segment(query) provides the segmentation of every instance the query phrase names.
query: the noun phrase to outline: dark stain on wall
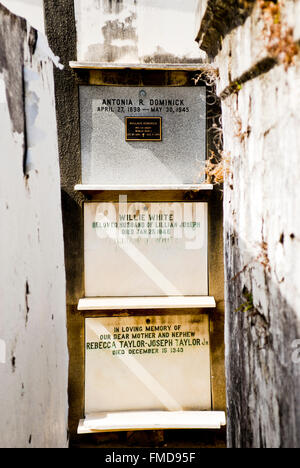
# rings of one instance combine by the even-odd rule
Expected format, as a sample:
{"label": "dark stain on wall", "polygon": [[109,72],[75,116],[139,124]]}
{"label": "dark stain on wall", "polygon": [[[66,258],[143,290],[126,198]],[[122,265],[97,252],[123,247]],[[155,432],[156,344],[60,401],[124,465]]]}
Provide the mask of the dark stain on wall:
{"label": "dark stain on wall", "polygon": [[29,306],[29,300],[30,292],[29,285],[28,281],[26,281],[25,290],[25,306],[26,310],[25,321],[25,325],[27,326],[29,318],[30,307]]}
{"label": "dark stain on wall", "polygon": [[30,30],[29,34],[28,43],[29,49],[31,56],[33,56],[35,52],[38,38],[38,31],[35,29],[31,27]]}
{"label": "dark stain on wall", "polygon": [[113,13],[117,14],[120,13],[123,9],[123,0],[103,0],[103,7],[104,11],[107,15],[109,13]]}
{"label": "dark stain on wall", "polygon": [[12,369],[12,373],[14,373],[16,369],[16,357],[13,355],[12,354],[11,363]]}
{"label": "dark stain on wall", "polygon": [[[136,13],[133,12],[121,22],[119,19],[105,21],[106,22],[102,29],[104,40],[104,44],[93,44],[88,47],[87,60],[95,61],[99,61],[100,59],[105,62],[114,62],[127,55],[134,56],[138,59],[138,37],[134,23],[136,19]],[[118,46],[113,44],[114,40],[123,41],[131,41],[133,45],[122,45]]]}
{"label": "dark stain on wall", "polygon": [[23,108],[24,97],[23,84],[24,43],[24,39],[26,31],[26,21],[23,19],[14,15],[0,3],[0,13],[1,17],[0,28],[0,73],[3,73],[5,82],[7,100],[13,131],[24,135],[25,122]]}
{"label": "dark stain on wall", "polygon": [[183,64],[187,63],[189,64],[193,63],[196,64],[200,64],[204,61],[200,58],[191,58],[184,56],[179,56],[173,55],[167,52],[163,47],[159,46],[158,45],[155,51],[152,55],[144,56],[143,58],[143,62],[147,64],[159,64],[157,63],[166,64],[175,64],[173,63],[179,64]]}
{"label": "dark stain on wall", "polygon": [[[4,77],[6,91],[6,95],[11,122],[13,132],[15,132],[23,135],[23,150],[22,169],[26,181],[28,177],[26,173],[27,145],[26,111],[25,106],[24,54],[24,46],[27,39],[27,24],[26,20],[14,15],[0,3],[0,13],[1,17],[0,28],[0,72]],[[31,57],[34,55],[36,48],[38,33],[34,28],[30,28],[28,36],[28,44]]]}

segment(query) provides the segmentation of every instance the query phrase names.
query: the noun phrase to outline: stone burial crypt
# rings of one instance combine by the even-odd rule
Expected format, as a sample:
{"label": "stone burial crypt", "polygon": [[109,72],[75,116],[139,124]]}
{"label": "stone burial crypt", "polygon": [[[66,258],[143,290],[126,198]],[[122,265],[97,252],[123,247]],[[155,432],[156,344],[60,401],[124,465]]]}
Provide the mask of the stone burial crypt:
{"label": "stone burial crypt", "polygon": [[300,146],[300,0],[0,0],[0,140],[2,144],[0,182],[0,447],[149,448],[300,447],[300,218],[299,214]]}
{"label": "stone burial crypt", "polygon": [[[177,430],[207,430],[221,433],[219,440],[224,442],[225,412],[223,252],[222,247],[222,196],[205,177],[206,156],[215,149],[214,134],[207,130],[219,120],[220,108],[210,81],[210,66],[202,63],[202,54],[195,40],[195,1],[116,1],[74,0],[74,17],[68,25],[68,43],[60,42],[65,31],[58,15],[46,1],[46,29],[51,47],[62,61],[68,60],[68,69],[56,75],[58,130],[60,143],[67,278],[67,299],[70,364],[69,396],[71,437],[78,441],[83,435],[119,432],[149,431],[148,438],[155,431]],[[189,431],[181,438],[189,440]]]}

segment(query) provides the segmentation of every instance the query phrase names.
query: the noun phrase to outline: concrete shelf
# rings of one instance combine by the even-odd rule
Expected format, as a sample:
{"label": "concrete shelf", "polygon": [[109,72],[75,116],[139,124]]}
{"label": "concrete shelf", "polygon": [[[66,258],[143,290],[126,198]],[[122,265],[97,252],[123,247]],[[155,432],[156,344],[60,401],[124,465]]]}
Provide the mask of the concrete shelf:
{"label": "concrete shelf", "polygon": [[138,70],[149,70],[172,71],[201,71],[205,70],[212,69],[212,67],[206,64],[200,63],[185,63],[187,64],[179,63],[127,63],[93,62],[84,62],[70,61],[69,64],[70,68],[75,69],[104,70],[121,70],[125,69]]}
{"label": "concrete shelf", "polygon": [[74,187],[75,191],[78,191],[86,193],[91,193],[105,191],[123,192],[128,191],[213,191],[213,184],[186,184],[154,185],[91,185],[79,184]]}
{"label": "concrete shelf", "polygon": [[78,429],[78,434],[85,434],[99,432],[122,431],[151,430],[184,429],[221,429],[221,427],[226,425],[226,419],[225,412],[201,411],[182,411],[178,412],[156,411],[140,412],[101,413],[87,416],[86,419],[80,421]]}
{"label": "concrete shelf", "polygon": [[112,297],[90,298],[84,298],[79,300],[78,307],[78,311],[112,310],[121,310],[154,309],[182,309],[215,308],[216,304],[214,297],[202,296],[173,296],[171,297]]}

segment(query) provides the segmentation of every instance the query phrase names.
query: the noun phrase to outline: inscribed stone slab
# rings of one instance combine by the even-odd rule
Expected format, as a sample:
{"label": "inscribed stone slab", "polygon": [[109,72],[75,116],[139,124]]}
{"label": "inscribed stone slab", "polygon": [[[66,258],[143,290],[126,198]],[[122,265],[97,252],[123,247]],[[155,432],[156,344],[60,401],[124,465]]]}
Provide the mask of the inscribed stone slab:
{"label": "inscribed stone slab", "polygon": [[208,314],[197,315],[161,316],[115,318],[86,318],[86,358],[85,381],[85,415],[99,412],[156,410],[183,411],[211,410],[211,402],[209,334]]}
{"label": "inscribed stone slab", "polygon": [[85,297],[114,296],[128,297],[138,296],[208,296],[207,240],[207,203],[92,203],[85,203],[84,211],[85,235]]}
{"label": "inscribed stone slab", "polygon": [[[200,183],[204,181],[203,171],[206,154],[206,92],[205,87],[121,87],[99,86],[80,86],[81,138],[82,164],[82,184],[127,185],[180,184]],[[126,117],[150,117],[162,117],[162,141],[126,141]]]}

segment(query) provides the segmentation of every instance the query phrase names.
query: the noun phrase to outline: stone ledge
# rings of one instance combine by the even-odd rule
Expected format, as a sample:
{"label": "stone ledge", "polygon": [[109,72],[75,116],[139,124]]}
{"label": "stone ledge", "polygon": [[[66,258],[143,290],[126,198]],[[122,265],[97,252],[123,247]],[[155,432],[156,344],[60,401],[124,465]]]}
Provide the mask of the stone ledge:
{"label": "stone ledge", "polygon": [[226,425],[226,417],[225,412],[219,411],[176,411],[172,412],[166,411],[131,411],[129,412],[112,412],[93,414],[87,415],[86,419],[80,421],[78,429],[78,434],[86,434],[98,432],[123,431],[152,430],[183,429],[220,429]]}
{"label": "stone ledge", "polygon": [[213,296],[168,296],[156,297],[152,296],[150,297],[101,297],[93,298],[89,297],[80,299],[78,305],[78,310],[81,311],[106,310],[130,310],[163,309],[206,309],[210,308],[212,309],[216,308],[216,302]]}
{"label": "stone ledge", "polygon": [[210,58],[214,58],[220,50],[223,38],[231,31],[237,27],[243,24],[252,11],[256,0],[244,0],[243,2],[234,0],[199,0],[198,11],[198,20],[200,23],[200,28],[197,35],[196,40],[199,44],[200,48],[206,52]]}

